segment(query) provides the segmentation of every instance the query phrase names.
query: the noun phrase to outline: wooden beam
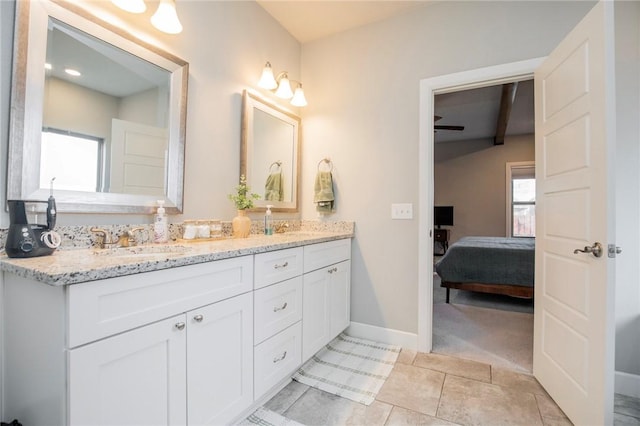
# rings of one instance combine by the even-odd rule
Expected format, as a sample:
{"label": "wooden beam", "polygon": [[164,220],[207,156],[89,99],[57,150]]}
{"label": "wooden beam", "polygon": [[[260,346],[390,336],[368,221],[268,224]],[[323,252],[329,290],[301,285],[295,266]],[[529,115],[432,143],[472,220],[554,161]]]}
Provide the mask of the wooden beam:
{"label": "wooden beam", "polygon": [[506,131],[510,115],[517,90],[518,82],[503,84],[502,88],[502,92],[499,112],[494,140],[494,145],[503,145]]}

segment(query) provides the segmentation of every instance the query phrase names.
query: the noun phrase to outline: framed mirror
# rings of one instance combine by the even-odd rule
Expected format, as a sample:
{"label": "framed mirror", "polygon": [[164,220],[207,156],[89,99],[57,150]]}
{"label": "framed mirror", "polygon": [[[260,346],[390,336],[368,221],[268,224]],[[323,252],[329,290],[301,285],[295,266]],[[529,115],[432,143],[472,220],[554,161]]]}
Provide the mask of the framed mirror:
{"label": "framed mirror", "polygon": [[168,213],[181,213],[183,202],[184,156],[188,71],[186,62],[156,47],[137,39],[120,29],[97,18],[74,4],[56,0],[16,1],[16,16],[7,193],[8,199],[47,200],[52,185],[59,212],[152,214],[159,199],[164,199]]}
{"label": "framed mirror", "polygon": [[252,192],[259,194],[261,198],[256,201],[254,210],[259,211],[265,210],[267,205],[273,205],[272,210],[278,212],[298,212],[298,191],[300,179],[301,118],[291,112],[274,105],[254,94],[245,90],[243,96],[242,135],[240,173],[245,176]]}

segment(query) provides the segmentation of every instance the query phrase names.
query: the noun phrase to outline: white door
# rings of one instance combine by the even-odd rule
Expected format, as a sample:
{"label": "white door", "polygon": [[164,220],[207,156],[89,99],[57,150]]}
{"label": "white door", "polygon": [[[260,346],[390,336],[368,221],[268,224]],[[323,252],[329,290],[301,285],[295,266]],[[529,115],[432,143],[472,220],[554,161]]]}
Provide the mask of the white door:
{"label": "white door", "polygon": [[[612,174],[609,165],[613,158],[614,130],[613,3],[600,1],[557,47],[535,73],[535,90],[537,209],[542,213],[537,215],[535,290],[534,348],[533,371],[535,376],[572,421],[576,424],[612,424],[613,396],[614,315],[613,310],[613,260],[607,257],[607,243],[614,243]],[[596,242],[602,245],[603,254],[599,258],[590,253],[574,253],[575,249],[593,246]]]}
{"label": "white door", "polygon": [[184,314],[78,348],[69,351],[69,425],[186,425],[186,335]]}
{"label": "white door", "polygon": [[187,359],[188,367],[187,387],[188,393],[188,424],[193,425],[217,425],[228,424],[253,402],[253,293],[246,293],[187,313],[188,329]]}
{"label": "white door", "polygon": [[154,195],[163,195],[165,191],[166,173],[166,163],[168,140],[167,129],[116,119],[112,119],[111,146],[111,163],[109,180],[109,192],[118,193]]}

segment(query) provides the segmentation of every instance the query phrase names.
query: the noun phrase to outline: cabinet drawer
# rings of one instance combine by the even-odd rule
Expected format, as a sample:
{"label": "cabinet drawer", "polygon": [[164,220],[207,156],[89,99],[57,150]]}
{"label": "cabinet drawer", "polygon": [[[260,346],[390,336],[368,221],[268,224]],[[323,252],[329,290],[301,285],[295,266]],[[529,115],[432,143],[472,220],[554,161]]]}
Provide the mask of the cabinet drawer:
{"label": "cabinet drawer", "polygon": [[255,347],[254,352],[254,400],[256,400],[272,387],[292,373],[301,363],[301,321],[290,327]]}
{"label": "cabinet drawer", "polygon": [[275,251],[255,255],[255,283],[254,285],[256,289],[272,284],[289,279],[302,274],[302,264],[303,251],[302,247],[288,249]]}
{"label": "cabinet drawer", "polygon": [[351,255],[351,239],[343,239],[328,242],[304,246],[304,273],[315,270],[316,270],[329,265],[350,259]]}
{"label": "cabinet drawer", "polygon": [[288,327],[298,321],[302,319],[302,275],[283,282],[257,290],[254,294],[254,344],[257,344]]}
{"label": "cabinet drawer", "polygon": [[70,286],[68,292],[69,325],[68,346],[73,347],[146,324],[211,303],[219,301],[252,290],[253,268],[252,255],[236,258],[102,280]]}

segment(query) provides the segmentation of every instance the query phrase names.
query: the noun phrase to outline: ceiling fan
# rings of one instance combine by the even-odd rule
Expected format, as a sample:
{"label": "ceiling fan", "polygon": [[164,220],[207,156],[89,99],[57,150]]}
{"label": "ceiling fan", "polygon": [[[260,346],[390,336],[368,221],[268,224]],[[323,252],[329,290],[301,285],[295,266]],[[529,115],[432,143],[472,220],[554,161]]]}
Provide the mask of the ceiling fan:
{"label": "ceiling fan", "polygon": [[[464,130],[464,126],[450,125],[434,125],[434,131],[439,130],[445,130],[462,131]],[[440,116],[434,115],[434,122],[440,121],[439,120],[443,118]]]}

